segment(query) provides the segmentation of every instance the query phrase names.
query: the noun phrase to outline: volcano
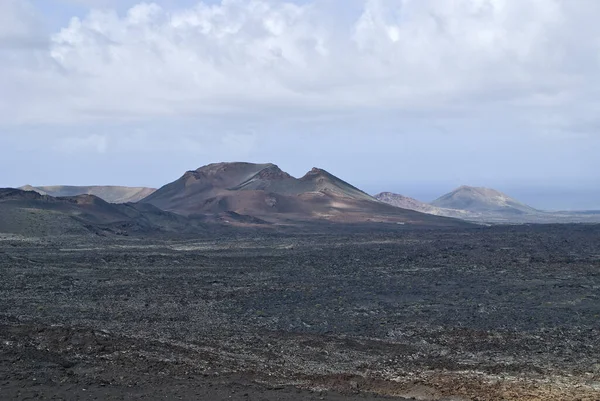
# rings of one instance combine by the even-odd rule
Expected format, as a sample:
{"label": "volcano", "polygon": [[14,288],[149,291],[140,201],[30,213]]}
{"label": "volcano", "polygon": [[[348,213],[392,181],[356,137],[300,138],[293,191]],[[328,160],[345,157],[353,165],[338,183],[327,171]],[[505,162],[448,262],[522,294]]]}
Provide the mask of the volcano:
{"label": "volcano", "polygon": [[507,213],[519,214],[538,213],[539,211],[525,204],[520,202],[501,192],[493,189],[480,187],[461,186],[453,191],[440,197],[432,202],[431,205],[441,208],[465,210],[471,212],[484,212]]}
{"label": "volcano", "polygon": [[261,164],[236,162],[210,164],[186,173],[176,181],[166,185],[141,201],[167,211],[188,216],[199,214],[214,214],[229,212],[256,217],[271,222],[320,220],[345,223],[374,222],[442,226],[464,224],[452,219],[442,218],[395,207],[381,202],[347,182],[320,168],[313,168],[301,178],[296,178],[283,171],[276,165],[271,163]]}

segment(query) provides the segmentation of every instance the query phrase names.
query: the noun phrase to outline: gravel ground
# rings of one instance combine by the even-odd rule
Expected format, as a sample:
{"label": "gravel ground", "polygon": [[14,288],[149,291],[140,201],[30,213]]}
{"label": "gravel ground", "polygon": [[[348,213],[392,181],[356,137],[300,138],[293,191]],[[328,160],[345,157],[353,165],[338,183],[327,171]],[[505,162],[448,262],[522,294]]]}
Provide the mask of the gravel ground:
{"label": "gravel ground", "polygon": [[235,236],[222,234],[214,239],[49,237],[40,239],[0,235],[0,399],[186,399],[325,400],[400,397],[429,400],[600,400],[600,226],[585,225],[493,227],[456,230],[285,235]]}

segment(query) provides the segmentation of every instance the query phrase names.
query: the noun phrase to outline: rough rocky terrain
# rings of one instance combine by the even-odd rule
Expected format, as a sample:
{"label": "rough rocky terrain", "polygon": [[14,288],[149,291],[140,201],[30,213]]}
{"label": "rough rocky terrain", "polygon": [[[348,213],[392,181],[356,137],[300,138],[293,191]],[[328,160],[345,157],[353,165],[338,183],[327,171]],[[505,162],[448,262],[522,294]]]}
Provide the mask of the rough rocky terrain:
{"label": "rough rocky terrain", "polygon": [[41,399],[330,400],[399,397],[427,400],[600,400],[600,226],[566,225],[473,228],[445,230],[341,232],[325,234],[222,234],[207,238],[63,236],[40,238],[0,235],[0,399]]}

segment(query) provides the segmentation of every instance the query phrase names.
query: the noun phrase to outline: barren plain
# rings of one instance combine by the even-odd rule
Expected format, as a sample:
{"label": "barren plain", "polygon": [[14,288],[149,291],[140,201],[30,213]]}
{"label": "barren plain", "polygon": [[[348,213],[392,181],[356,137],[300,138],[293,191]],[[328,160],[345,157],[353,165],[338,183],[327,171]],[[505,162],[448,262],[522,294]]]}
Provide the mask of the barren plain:
{"label": "barren plain", "polygon": [[30,238],[8,234],[0,238],[0,399],[131,400],[366,400],[378,398],[436,400],[600,400],[600,225],[539,225],[403,231],[353,231],[351,227],[328,233],[279,234],[264,232],[207,235],[202,238],[66,236]]}

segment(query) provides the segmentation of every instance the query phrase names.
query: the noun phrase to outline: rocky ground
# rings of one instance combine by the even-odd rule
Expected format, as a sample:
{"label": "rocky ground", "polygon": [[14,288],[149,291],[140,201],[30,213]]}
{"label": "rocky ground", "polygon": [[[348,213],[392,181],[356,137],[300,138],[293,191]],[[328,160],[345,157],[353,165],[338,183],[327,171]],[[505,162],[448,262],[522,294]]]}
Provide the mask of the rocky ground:
{"label": "rocky ground", "polygon": [[450,230],[281,235],[269,234],[246,236],[223,235],[207,239],[65,236],[40,239],[0,235],[0,399],[199,400],[323,400],[394,398],[433,400],[600,400],[600,226],[566,225],[497,227]]}

